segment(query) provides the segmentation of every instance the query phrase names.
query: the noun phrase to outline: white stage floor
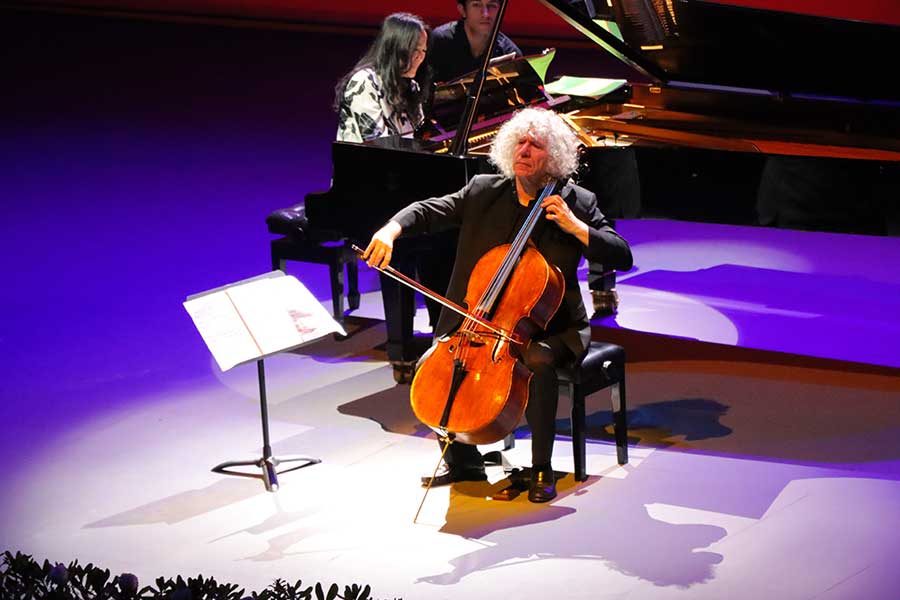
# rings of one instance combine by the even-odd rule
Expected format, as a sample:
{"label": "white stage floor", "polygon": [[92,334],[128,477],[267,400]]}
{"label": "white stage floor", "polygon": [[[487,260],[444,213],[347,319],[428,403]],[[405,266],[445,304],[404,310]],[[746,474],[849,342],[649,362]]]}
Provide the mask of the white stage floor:
{"label": "white stage floor", "polygon": [[[355,317],[359,331],[348,341],[323,340],[298,352],[267,360],[272,441],[276,456],[313,455],[323,462],[282,476],[280,491],[268,494],[260,481],[213,474],[209,469],[220,461],[258,457],[260,436],[255,368],[247,365],[222,374],[210,359],[208,371],[193,382],[110,403],[87,419],[61,428],[35,453],[8,437],[2,446],[7,460],[1,546],[55,561],[90,561],[116,572],[133,571],[146,583],[158,576],[205,574],[259,591],[276,579],[370,584],[375,598],[890,598],[900,586],[896,557],[900,551],[900,437],[900,398],[896,378],[761,365],[694,362],[631,364],[628,379],[632,441],[630,465],[619,467],[608,432],[608,391],[587,400],[596,440],[588,440],[588,482],[574,483],[569,437],[557,438],[554,467],[566,473],[556,502],[533,506],[524,495],[509,503],[487,500],[504,475],[499,467],[488,471],[491,481],[431,490],[418,523],[411,522],[423,493],[417,478],[433,467],[437,454],[433,436],[415,421],[408,406],[408,386],[395,386],[385,355],[374,347],[385,338],[381,321]],[[23,421],[51,420],[53,399],[21,407]],[[527,431],[522,429],[511,461],[528,463]],[[377,292],[364,294],[361,316],[378,317]]]}

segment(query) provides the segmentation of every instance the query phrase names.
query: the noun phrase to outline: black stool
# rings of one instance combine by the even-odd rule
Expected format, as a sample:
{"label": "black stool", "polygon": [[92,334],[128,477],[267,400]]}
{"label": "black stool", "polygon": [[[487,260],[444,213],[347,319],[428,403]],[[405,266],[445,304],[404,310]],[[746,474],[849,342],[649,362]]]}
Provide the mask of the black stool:
{"label": "black stool", "polygon": [[[574,367],[557,370],[560,388],[565,388],[571,401],[571,423],[575,478],[578,482],[587,480],[586,468],[585,401],[586,396],[611,386],[611,399],[618,464],[623,465],[628,462],[625,371],[625,352],[622,347],[614,344],[592,341],[582,361]],[[514,447],[514,434],[510,433],[504,441],[504,450]]]}
{"label": "black stool", "polygon": [[350,310],[359,308],[360,297],[358,289],[358,273],[357,254],[351,249],[347,240],[327,231],[320,231],[310,227],[305,215],[303,204],[274,211],[266,218],[269,231],[285,237],[272,240],[270,245],[272,269],[285,271],[287,259],[302,262],[309,262],[328,265],[334,318],[340,323],[344,323],[344,267],[347,272],[347,298]]}
{"label": "black stool", "polygon": [[625,374],[625,352],[622,347],[614,344],[592,341],[582,361],[576,366],[570,369],[559,369],[558,374],[560,386],[566,386],[571,400],[571,422],[575,477],[577,481],[587,480],[586,470],[585,401],[586,396],[611,386],[611,400],[618,464],[623,465],[628,462],[627,429],[627,412]]}

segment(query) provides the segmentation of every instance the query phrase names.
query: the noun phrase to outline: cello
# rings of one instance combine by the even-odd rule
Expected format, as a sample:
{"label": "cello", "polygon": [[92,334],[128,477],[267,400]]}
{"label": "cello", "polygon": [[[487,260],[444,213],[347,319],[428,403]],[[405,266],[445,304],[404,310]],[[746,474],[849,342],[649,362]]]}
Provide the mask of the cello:
{"label": "cello", "polygon": [[[524,415],[532,373],[519,359],[533,335],[544,329],[561,304],[565,287],[564,278],[558,267],[549,263],[528,239],[543,213],[542,202],[546,198],[557,193],[562,182],[554,180],[547,184],[532,206],[524,223],[511,243],[494,247],[479,259],[470,275],[465,294],[465,308],[437,294],[388,266],[379,270],[441,303],[464,317],[460,326],[452,333],[438,340],[417,367],[410,391],[410,402],[416,417],[444,438],[468,444],[489,444],[502,439],[516,427]],[[363,250],[353,247],[362,256]]]}

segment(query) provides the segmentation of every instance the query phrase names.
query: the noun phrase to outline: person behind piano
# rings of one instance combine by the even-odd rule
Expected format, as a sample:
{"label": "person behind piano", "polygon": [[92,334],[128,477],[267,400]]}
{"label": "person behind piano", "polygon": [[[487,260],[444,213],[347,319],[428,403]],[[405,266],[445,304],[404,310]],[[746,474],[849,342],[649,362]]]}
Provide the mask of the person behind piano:
{"label": "person behind piano", "polygon": [[[561,268],[566,283],[562,304],[545,331],[537,335],[523,352],[523,362],[533,373],[525,416],[532,433],[532,471],[528,498],[533,502],[547,502],[556,496],[555,476],[551,465],[558,397],[557,367],[572,363],[586,351],[591,332],[577,277],[577,268],[583,256],[624,271],[632,266],[632,254],[626,241],[618,235],[599,211],[595,195],[568,179],[578,166],[578,140],[559,116],[550,110],[528,108],[519,112],[498,131],[489,159],[501,174],[477,175],[458,192],[413,203],[393,216],[372,238],[363,255],[369,265],[383,267],[390,263],[394,241],[400,236],[440,231],[458,225],[460,231],[456,261],[446,297],[461,305],[469,278],[478,259],[492,247],[511,242],[523,223],[531,203],[552,177],[565,181],[560,193],[544,199],[545,219],[532,233],[531,239],[546,259]],[[449,449],[433,485],[486,480],[483,457],[475,446],[454,442]],[[454,312],[444,308],[435,331],[435,340],[454,331],[462,319]]]}
{"label": "person behind piano", "polygon": [[423,90],[429,90],[427,69],[419,69],[426,57],[429,27],[417,16],[407,13],[394,13],[385,18],[375,39],[361,59],[337,84],[335,92],[335,108],[339,115],[337,141],[362,142],[390,135],[410,135],[423,120]]}
{"label": "person behind piano", "polygon": [[[429,54],[429,63],[434,81],[446,82],[480,68],[490,39],[490,35],[498,14],[499,2],[495,0],[457,0],[457,9],[461,18],[444,24],[436,28],[431,35]],[[517,57],[522,56],[522,51],[511,39],[499,31],[491,57],[513,54]]]}

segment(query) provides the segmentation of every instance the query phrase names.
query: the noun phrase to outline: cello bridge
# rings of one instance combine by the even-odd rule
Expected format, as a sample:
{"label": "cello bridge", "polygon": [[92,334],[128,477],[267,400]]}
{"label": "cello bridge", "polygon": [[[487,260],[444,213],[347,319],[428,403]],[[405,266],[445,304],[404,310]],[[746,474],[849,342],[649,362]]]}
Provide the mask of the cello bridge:
{"label": "cello bridge", "polygon": [[459,333],[463,337],[467,338],[469,343],[474,346],[484,346],[487,342],[485,338],[491,336],[482,332],[468,331],[463,331]]}

